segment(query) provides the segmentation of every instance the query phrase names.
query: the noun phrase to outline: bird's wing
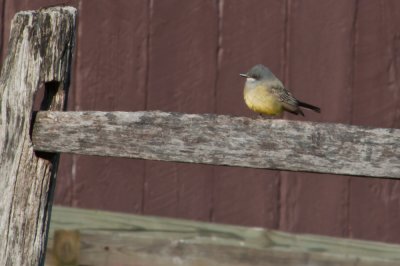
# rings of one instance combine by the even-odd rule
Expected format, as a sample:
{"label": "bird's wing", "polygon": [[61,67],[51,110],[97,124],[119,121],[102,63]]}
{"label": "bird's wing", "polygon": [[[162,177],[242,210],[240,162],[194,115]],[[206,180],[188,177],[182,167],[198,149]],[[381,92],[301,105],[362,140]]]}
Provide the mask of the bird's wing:
{"label": "bird's wing", "polygon": [[298,104],[298,102],[287,89],[283,87],[278,85],[279,86],[274,85],[276,86],[271,86],[271,92],[277,97],[279,101],[286,104],[291,105],[297,108]]}

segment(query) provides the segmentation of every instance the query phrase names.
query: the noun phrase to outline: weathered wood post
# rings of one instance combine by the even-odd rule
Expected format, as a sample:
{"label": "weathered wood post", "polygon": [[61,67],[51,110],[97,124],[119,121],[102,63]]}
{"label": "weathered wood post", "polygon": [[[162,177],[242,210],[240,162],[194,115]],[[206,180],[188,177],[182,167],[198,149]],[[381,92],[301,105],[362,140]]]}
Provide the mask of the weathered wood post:
{"label": "weathered wood post", "polygon": [[76,9],[71,7],[54,7],[36,11],[20,12],[16,14],[13,20],[8,49],[8,54],[0,76],[0,97],[1,101],[0,122],[0,253],[0,265],[36,265],[43,264],[50,211],[52,202],[51,195],[53,190],[59,155],[54,153],[35,154],[31,141],[30,132],[32,121],[32,107],[35,94],[41,85],[45,87],[45,96],[42,102],[41,109],[61,111],[65,109],[69,84],[72,53],[74,42]]}

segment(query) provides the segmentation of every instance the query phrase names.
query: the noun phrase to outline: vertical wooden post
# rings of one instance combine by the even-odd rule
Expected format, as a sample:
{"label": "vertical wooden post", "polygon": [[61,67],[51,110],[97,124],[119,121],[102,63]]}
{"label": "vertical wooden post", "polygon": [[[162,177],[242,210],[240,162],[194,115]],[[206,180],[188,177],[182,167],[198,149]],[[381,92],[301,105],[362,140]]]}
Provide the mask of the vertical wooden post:
{"label": "vertical wooden post", "polygon": [[45,86],[45,96],[42,102],[41,109],[54,110],[64,110],[66,105],[67,93],[69,85],[72,54],[74,42],[76,9],[71,7],[54,7],[46,9],[17,13],[13,19],[7,56],[0,77],[0,97],[1,101],[0,122],[0,253],[0,265],[39,265],[44,263],[45,248],[52,198],[58,161],[58,154],[35,153],[31,142],[30,131],[32,120],[32,107],[35,94],[40,86]]}

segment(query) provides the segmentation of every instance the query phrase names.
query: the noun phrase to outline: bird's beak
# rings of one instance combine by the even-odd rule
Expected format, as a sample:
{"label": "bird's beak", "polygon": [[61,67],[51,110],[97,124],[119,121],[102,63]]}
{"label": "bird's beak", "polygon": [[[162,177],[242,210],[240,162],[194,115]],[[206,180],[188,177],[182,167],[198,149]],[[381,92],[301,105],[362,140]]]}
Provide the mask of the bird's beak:
{"label": "bird's beak", "polygon": [[247,77],[249,76],[246,74],[238,74],[242,77],[248,78]]}

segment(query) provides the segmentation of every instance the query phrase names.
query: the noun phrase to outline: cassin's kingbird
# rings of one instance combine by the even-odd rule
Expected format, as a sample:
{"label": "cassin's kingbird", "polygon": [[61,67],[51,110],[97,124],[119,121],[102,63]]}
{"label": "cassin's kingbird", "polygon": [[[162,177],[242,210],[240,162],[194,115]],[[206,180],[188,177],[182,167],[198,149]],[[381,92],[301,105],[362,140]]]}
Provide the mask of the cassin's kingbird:
{"label": "cassin's kingbird", "polygon": [[246,74],[239,74],[243,77],[246,77],[245,87],[244,88],[244,99],[247,106],[252,110],[260,114],[273,115],[278,115],[285,111],[298,115],[298,114],[305,115],[300,108],[301,107],[307,108],[319,113],[320,112],[320,108],[300,101],[293,97],[291,93],[287,90],[279,79],[266,67],[260,64],[250,69]]}

